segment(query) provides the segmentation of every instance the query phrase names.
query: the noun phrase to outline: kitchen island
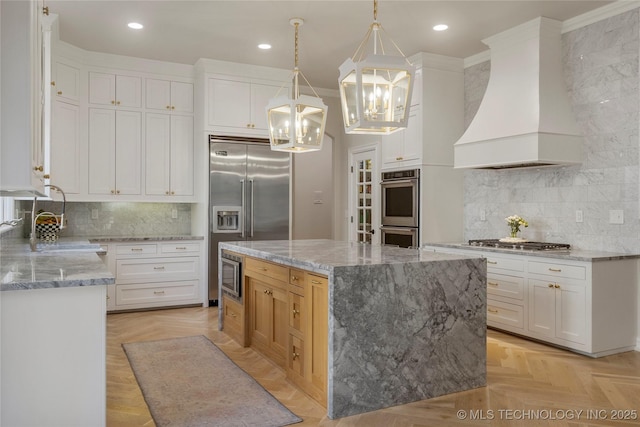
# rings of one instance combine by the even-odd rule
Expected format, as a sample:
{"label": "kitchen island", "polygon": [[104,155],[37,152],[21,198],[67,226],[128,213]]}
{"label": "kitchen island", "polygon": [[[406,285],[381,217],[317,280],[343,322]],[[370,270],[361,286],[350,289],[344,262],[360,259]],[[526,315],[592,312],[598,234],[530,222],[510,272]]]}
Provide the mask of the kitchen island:
{"label": "kitchen island", "polygon": [[[326,277],[327,325],[313,325],[327,332],[326,343],[326,397],[327,415],[331,418],[342,417],[479,387],[486,385],[486,262],[481,258],[330,240],[301,240],[297,241],[261,241],[220,243],[219,250],[230,251],[245,257],[245,261],[256,260],[289,269],[293,272],[302,271]],[[250,306],[255,294],[244,290],[244,307]],[[220,311],[220,328],[224,330],[224,312]],[[299,354],[294,350],[294,361]]]}
{"label": "kitchen island", "polygon": [[114,278],[97,254],[101,248],[86,241],[63,239],[54,244],[39,245],[37,252],[31,252],[27,239],[1,238],[0,243],[0,295],[2,344],[1,349],[1,425],[29,425],[106,426],[106,285],[114,283]]}

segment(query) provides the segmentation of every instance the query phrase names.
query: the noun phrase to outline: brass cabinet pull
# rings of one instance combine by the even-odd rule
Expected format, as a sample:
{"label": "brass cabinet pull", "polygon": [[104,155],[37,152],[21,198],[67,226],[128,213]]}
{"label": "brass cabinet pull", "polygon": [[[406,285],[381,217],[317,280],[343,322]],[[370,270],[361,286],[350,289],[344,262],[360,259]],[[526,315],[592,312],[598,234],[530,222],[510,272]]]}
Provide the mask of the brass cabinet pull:
{"label": "brass cabinet pull", "polygon": [[297,281],[300,279],[296,276],[294,274],[291,278],[292,281]]}
{"label": "brass cabinet pull", "polygon": [[300,355],[301,354],[297,353],[295,347],[293,347],[292,352],[292,358],[293,360],[297,359]]}
{"label": "brass cabinet pull", "polygon": [[312,279],[311,282],[313,284],[321,284],[322,282],[315,280]]}
{"label": "brass cabinet pull", "polygon": [[177,247],[174,249],[179,250],[185,250],[188,248],[184,247]]}
{"label": "brass cabinet pull", "polygon": [[112,100],[111,103],[113,105],[115,105],[115,100]]}
{"label": "brass cabinet pull", "polygon": [[170,106],[168,105],[167,104],[166,109],[170,109]]}
{"label": "brass cabinet pull", "polygon": [[294,308],[292,311],[293,311],[293,315],[295,318],[295,316],[300,314],[300,311]]}
{"label": "brass cabinet pull", "polygon": [[403,160],[403,157],[396,157],[397,162],[398,161]]}
{"label": "brass cabinet pull", "polygon": [[48,174],[44,174],[43,177],[45,179],[50,179],[50,175]]}
{"label": "brass cabinet pull", "polygon": [[487,260],[487,263],[490,264],[495,265],[499,263],[495,261],[491,261]]}
{"label": "brass cabinet pull", "polygon": [[144,250],[141,248],[131,248],[131,251],[134,252],[139,252]]}
{"label": "brass cabinet pull", "polygon": [[122,103],[120,101],[116,101],[116,105],[120,105]]}
{"label": "brass cabinet pull", "polygon": [[556,285],[555,283],[554,288],[559,289],[560,289],[561,286],[557,284]]}
{"label": "brass cabinet pull", "polygon": [[51,81],[51,86],[55,86],[56,85],[55,81]]}
{"label": "brass cabinet pull", "polygon": [[548,285],[549,288],[553,288],[554,286],[554,284],[550,283]]}
{"label": "brass cabinet pull", "polygon": [[495,286],[495,287],[499,286],[499,284],[494,282],[488,282],[488,285]]}
{"label": "brass cabinet pull", "polygon": [[175,110],[175,106],[171,106],[171,110]]}
{"label": "brass cabinet pull", "polygon": [[549,271],[556,272],[561,272],[562,270],[560,269],[548,268]]}
{"label": "brass cabinet pull", "polygon": [[263,267],[259,267],[260,270],[263,271],[267,271],[268,269]]}
{"label": "brass cabinet pull", "polygon": [[58,91],[57,93],[58,95],[62,95],[63,92],[62,91]]}
{"label": "brass cabinet pull", "polygon": [[116,190],[116,194],[120,194],[120,190]]}
{"label": "brass cabinet pull", "polygon": [[274,293],[270,290],[265,290],[262,292],[268,295],[272,295]]}
{"label": "brass cabinet pull", "polygon": [[154,291],[154,294],[157,295],[162,295],[166,292],[164,291]]}
{"label": "brass cabinet pull", "polygon": [[488,311],[491,313],[498,313],[498,310],[493,309],[489,308]]}
{"label": "brass cabinet pull", "polygon": [[35,170],[33,171],[43,172],[43,168],[44,170],[43,166],[37,166],[33,168]]}
{"label": "brass cabinet pull", "polygon": [[158,267],[153,267],[154,270],[163,270],[166,268],[163,266],[156,266]]}
{"label": "brass cabinet pull", "polygon": [[232,312],[228,314],[230,315],[230,316],[235,318],[236,316],[236,314]]}

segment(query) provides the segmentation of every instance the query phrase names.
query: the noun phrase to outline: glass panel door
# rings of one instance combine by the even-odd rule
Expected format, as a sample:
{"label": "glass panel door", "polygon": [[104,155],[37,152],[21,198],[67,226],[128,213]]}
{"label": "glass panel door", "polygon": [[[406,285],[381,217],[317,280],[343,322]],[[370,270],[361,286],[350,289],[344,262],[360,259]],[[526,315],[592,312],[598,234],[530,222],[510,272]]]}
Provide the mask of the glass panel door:
{"label": "glass panel door", "polygon": [[379,219],[378,188],[377,186],[379,179],[375,166],[375,150],[369,150],[358,153],[354,153],[352,167],[352,204],[350,223],[351,221],[351,240],[363,243],[376,243],[380,240],[376,232],[379,225]]}

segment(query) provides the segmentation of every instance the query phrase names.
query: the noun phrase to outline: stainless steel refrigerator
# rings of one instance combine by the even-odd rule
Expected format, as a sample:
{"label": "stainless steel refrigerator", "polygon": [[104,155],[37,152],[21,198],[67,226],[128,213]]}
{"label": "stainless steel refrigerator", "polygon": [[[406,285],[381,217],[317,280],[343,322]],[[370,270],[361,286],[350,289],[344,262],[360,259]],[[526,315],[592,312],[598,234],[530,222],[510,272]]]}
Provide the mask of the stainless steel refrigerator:
{"label": "stainless steel refrigerator", "polygon": [[209,254],[209,305],[217,305],[218,295],[218,243],[226,241],[261,240],[288,240],[290,225],[289,211],[290,189],[290,154],[270,150],[269,139],[252,139],[214,136],[209,137],[210,151],[209,214],[210,241]]}

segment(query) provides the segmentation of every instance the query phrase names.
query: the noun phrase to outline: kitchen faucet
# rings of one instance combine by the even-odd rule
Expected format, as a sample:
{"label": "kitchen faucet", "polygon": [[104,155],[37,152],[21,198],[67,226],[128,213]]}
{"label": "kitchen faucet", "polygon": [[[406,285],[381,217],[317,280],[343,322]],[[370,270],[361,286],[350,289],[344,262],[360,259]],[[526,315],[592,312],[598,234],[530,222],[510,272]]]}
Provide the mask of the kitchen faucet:
{"label": "kitchen faucet", "polygon": [[[36,206],[37,196],[34,196],[33,203],[32,202],[31,223],[30,248],[32,252],[36,252],[36,221],[37,217],[35,212]],[[63,190],[59,187],[55,185],[49,184],[45,184],[44,187],[49,187],[61,193],[63,198],[63,204],[62,211],[58,225],[59,231],[65,227],[64,218],[66,206],[66,196]]]}

